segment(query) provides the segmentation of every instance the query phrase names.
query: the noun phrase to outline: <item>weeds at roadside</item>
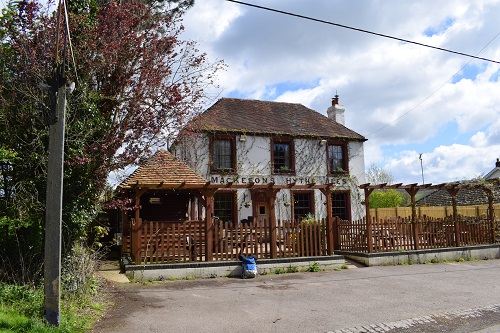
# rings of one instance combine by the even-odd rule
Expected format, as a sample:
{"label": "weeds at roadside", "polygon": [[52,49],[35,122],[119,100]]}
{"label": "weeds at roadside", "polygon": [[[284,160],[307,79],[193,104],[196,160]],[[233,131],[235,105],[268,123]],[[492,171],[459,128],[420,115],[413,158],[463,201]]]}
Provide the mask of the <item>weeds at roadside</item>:
{"label": "weeds at roadside", "polygon": [[280,267],[276,267],[274,270],[274,274],[285,274],[286,272],[284,268]]}
{"label": "weeds at roadside", "polygon": [[44,320],[44,296],[43,285],[17,285],[0,283],[0,332],[62,333],[79,333],[87,332],[98,317],[103,313],[105,300],[102,294],[98,292],[103,288],[95,274],[98,266],[98,254],[84,245],[76,245],[70,255],[64,259],[61,281],[61,300],[60,323],[58,327],[49,326]]}
{"label": "weeds at roadside", "polygon": [[306,270],[308,272],[317,272],[321,271],[321,269],[318,262],[314,262],[314,263],[307,267]]}

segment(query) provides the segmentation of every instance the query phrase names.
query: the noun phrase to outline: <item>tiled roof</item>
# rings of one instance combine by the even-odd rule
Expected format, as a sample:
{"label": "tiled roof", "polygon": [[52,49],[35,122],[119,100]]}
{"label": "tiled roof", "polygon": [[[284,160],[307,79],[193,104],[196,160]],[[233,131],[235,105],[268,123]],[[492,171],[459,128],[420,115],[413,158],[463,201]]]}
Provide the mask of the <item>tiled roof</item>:
{"label": "tiled roof", "polygon": [[362,141],[366,140],[363,136],[357,133],[319,113],[300,104],[231,98],[221,98],[194,121],[195,130],[200,129],[206,131],[241,132],[260,134],[284,134],[296,136],[318,136],[328,138],[341,138]]}
{"label": "tiled roof", "polygon": [[[459,191],[456,197],[458,206],[477,205],[488,204],[488,197],[486,191],[478,188],[473,188],[469,189],[464,189]],[[438,190],[422,198],[416,202],[416,206],[452,206],[452,200],[451,196],[447,190]],[[500,185],[496,182],[492,186],[494,198],[494,203],[500,203]]]}
{"label": "tiled roof", "polygon": [[129,188],[139,184],[142,187],[158,187],[179,186],[184,182],[184,186],[203,185],[208,181],[196,173],[186,164],[173,156],[170,152],[163,150],[159,150],[144,164],[137,169],[118,186],[122,188]]}

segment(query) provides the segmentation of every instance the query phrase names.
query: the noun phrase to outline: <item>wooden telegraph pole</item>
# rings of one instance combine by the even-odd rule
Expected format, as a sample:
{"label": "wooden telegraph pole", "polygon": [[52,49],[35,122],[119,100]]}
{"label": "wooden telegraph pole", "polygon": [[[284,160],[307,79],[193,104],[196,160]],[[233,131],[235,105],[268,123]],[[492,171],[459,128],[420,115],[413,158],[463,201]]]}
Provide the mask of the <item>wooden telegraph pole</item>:
{"label": "wooden telegraph pole", "polygon": [[[49,324],[59,326],[60,322],[60,294],[61,272],[61,235],[62,213],[63,181],[64,146],[65,122],[66,94],[67,91],[71,93],[74,88],[74,83],[68,84],[65,76],[64,63],[66,47],[66,42],[63,52],[63,63],[59,67],[57,56],[58,50],[59,34],[58,32],[56,44],[56,62],[50,87],[50,99],[51,101],[49,123],[50,127],[49,132],[49,150],[47,176],[46,209],[45,216],[45,241],[44,264],[44,291],[45,295],[44,308],[44,315]],[[61,4],[59,4],[58,13],[58,24],[59,22]]]}

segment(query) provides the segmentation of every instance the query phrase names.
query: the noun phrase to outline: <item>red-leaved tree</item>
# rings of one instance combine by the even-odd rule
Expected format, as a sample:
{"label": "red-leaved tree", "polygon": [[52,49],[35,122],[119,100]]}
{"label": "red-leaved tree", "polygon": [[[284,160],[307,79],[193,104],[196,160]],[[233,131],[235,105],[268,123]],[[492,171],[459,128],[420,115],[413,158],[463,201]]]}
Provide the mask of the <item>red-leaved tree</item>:
{"label": "red-leaved tree", "polygon": [[[216,72],[224,67],[222,61],[208,62],[206,54],[198,50],[195,42],[182,40],[181,11],[170,15],[161,14],[144,2],[128,1],[110,2],[98,8],[69,13],[67,23],[64,15],[60,15],[59,26],[57,15],[35,1],[22,1],[8,5],[1,16],[0,38],[2,50],[0,85],[0,149],[16,152],[16,160],[8,162],[1,176],[9,180],[1,185],[10,187],[8,192],[0,190],[0,227],[27,231],[26,239],[41,239],[45,194],[48,135],[49,94],[39,88],[40,83],[49,83],[56,60],[64,61],[67,79],[76,83],[76,89],[68,98],[65,152],[64,199],[64,229],[66,242],[81,237],[92,217],[98,209],[97,202],[104,189],[109,173],[149,157],[154,150],[165,145],[201,108],[210,96]],[[66,24],[69,28],[69,35],[65,33]],[[59,41],[56,48],[56,35]]]}

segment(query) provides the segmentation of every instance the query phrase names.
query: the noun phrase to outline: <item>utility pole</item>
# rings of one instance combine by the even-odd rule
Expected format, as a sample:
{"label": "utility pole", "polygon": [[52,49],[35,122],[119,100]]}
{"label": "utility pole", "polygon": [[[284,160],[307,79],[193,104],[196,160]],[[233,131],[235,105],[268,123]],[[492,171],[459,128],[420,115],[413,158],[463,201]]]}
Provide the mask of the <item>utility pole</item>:
{"label": "utility pole", "polygon": [[54,77],[51,88],[51,103],[49,139],[49,150],[47,176],[45,235],[44,270],[44,279],[45,301],[44,315],[47,321],[53,325],[59,326],[60,322],[60,302],[61,246],[62,204],[63,186],[64,143],[65,121],[66,87],[61,71],[55,68]]}
{"label": "utility pole", "polygon": [[425,185],[424,179],[424,175],[423,166],[422,154],[420,154],[419,157],[421,164],[422,180],[422,185]]}
{"label": "utility pole", "polygon": [[[59,34],[58,32],[56,46],[56,58],[51,85],[40,84],[43,90],[50,90],[50,98],[51,102],[49,120],[49,151],[47,171],[47,182],[45,224],[44,274],[44,291],[45,295],[44,306],[44,316],[48,323],[56,326],[60,326],[60,295],[61,273],[61,235],[63,191],[63,175],[65,128],[66,93],[74,90],[74,83],[68,84],[65,75],[65,67],[66,39],[64,44],[63,55],[63,62],[59,66],[57,56],[58,50]],[[60,14],[61,4],[59,4],[58,15],[58,24]]]}
{"label": "utility pole", "polygon": [[53,325],[59,326],[60,322],[60,298],[61,254],[61,236],[62,214],[63,181],[64,145],[65,123],[66,93],[71,93],[74,88],[74,82],[68,85],[64,76],[64,70],[56,70],[54,76],[60,76],[52,82],[51,90],[56,90],[58,94],[52,93],[51,99],[55,99],[55,110],[51,107],[49,138],[49,151],[47,175],[46,209],[45,216],[45,241],[44,264],[44,280],[45,302],[44,314],[47,321]]}

